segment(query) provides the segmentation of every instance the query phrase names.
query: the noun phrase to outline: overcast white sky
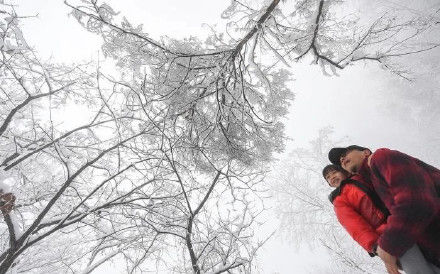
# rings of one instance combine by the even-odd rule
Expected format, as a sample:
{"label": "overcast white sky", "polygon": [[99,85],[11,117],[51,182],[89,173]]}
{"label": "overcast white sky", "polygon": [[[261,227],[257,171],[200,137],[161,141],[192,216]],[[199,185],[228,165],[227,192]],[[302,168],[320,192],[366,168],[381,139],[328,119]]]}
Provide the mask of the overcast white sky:
{"label": "overcast white sky", "polygon": [[[293,141],[289,143],[288,149],[298,146],[306,146],[311,139],[315,138],[319,129],[329,125],[333,126],[336,137],[347,136],[352,143],[376,148],[381,147],[392,147],[419,156],[424,155],[420,149],[420,139],[423,134],[410,127],[412,110],[406,108],[406,103],[398,101],[405,96],[405,92],[418,89],[422,82],[410,83],[403,81],[374,65],[357,65],[340,72],[340,77],[324,77],[319,67],[310,65],[310,59],[291,67],[295,80],[292,84],[292,88],[296,95],[296,99],[292,105],[287,124],[287,134]],[[69,10],[61,1],[49,0],[22,0],[17,10],[20,15],[34,15],[39,14],[37,18],[25,21],[23,29],[29,44],[35,47],[40,56],[67,63],[82,60],[97,59],[100,42],[99,37],[86,31],[71,17],[66,16]],[[144,0],[131,0],[119,1],[108,1],[115,10],[120,12],[132,22],[144,24],[144,30],[156,38],[165,35],[177,38],[202,35],[207,29],[201,23],[215,24],[220,22],[220,12],[229,5],[229,0],[164,0],[160,1]],[[266,247],[260,258],[261,273],[313,273],[308,264],[312,263],[325,265],[328,259],[322,251],[308,251],[306,247],[296,254],[296,249],[276,236]],[[432,7],[433,1],[416,1],[415,12],[422,11]],[[400,107],[399,113],[387,110],[392,103]],[[389,1],[381,0],[375,4],[398,5],[396,1]],[[391,98],[396,101],[390,102]]]}

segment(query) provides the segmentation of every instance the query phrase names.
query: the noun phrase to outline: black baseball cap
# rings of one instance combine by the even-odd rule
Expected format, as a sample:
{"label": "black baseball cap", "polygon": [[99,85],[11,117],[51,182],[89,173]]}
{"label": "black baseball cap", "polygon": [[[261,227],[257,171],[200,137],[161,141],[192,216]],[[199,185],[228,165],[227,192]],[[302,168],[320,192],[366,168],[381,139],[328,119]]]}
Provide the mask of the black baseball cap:
{"label": "black baseball cap", "polygon": [[330,162],[336,165],[340,166],[340,159],[343,154],[345,154],[349,151],[356,150],[362,151],[368,149],[368,148],[363,147],[355,145],[351,145],[344,148],[340,147],[333,148],[329,151],[328,156]]}

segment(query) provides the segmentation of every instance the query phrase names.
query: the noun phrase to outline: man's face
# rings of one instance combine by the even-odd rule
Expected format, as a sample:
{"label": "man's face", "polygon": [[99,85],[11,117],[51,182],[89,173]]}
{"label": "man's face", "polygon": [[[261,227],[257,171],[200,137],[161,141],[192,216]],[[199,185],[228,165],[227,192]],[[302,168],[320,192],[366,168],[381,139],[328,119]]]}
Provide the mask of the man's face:
{"label": "man's face", "polygon": [[335,188],[340,186],[341,182],[347,178],[347,176],[343,173],[339,171],[334,170],[329,172],[328,172],[326,176],[325,177],[326,181],[328,182],[330,186]]}
{"label": "man's face", "polygon": [[340,156],[340,161],[342,168],[351,173],[357,173],[361,166],[364,159],[370,154],[368,150],[361,151],[359,150],[350,150]]}

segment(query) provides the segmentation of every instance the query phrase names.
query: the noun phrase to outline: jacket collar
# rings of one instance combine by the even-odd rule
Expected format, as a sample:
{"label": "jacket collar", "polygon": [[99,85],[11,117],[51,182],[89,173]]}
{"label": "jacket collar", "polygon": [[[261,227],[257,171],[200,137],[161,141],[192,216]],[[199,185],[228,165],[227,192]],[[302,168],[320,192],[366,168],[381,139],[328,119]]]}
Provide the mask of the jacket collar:
{"label": "jacket collar", "polygon": [[368,164],[368,157],[366,157],[363,161],[359,170],[358,169],[358,174],[365,180],[369,183],[371,183],[371,176],[372,178],[371,170]]}
{"label": "jacket collar", "polygon": [[334,199],[341,194],[343,186],[349,182],[354,180],[350,176],[342,181],[339,186],[330,193],[328,197],[331,203],[333,203]]}

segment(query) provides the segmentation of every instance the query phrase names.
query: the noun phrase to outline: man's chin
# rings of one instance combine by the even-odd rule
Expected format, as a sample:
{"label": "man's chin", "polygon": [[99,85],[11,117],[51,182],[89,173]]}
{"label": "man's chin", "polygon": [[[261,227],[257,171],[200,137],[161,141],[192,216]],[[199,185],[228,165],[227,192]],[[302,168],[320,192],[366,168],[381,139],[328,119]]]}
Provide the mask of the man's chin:
{"label": "man's chin", "polygon": [[352,173],[354,173],[352,171],[353,167],[351,166],[344,165],[346,166],[342,165],[341,166],[344,170],[349,172]]}
{"label": "man's chin", "polygon": [[351,173],[357,173],[359,169],[358,168],[357,166],[353,166],[349,169]]}

